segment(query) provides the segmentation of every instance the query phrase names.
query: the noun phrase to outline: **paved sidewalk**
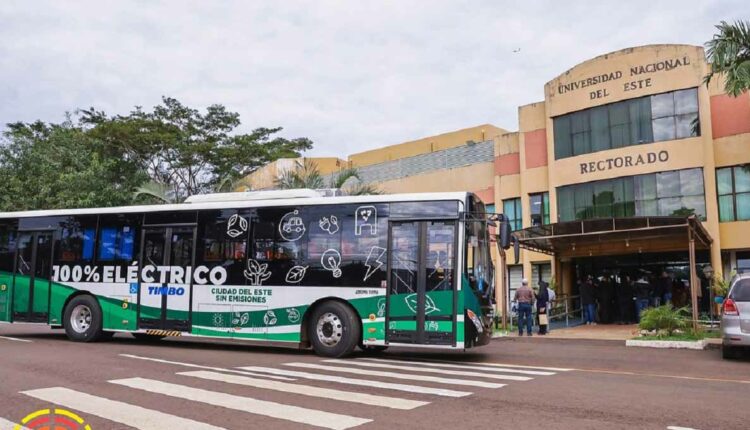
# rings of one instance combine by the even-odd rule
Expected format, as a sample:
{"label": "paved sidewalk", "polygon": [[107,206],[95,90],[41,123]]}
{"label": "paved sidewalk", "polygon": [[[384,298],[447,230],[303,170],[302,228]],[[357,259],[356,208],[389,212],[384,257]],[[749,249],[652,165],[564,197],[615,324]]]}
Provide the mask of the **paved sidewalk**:
{"label": "paved sidewalk", "polygon": [[[573,327],[552,329],[549,334],[542,336],[537,335],[538,327],[534,327],[533,337],[562,339],[595,340],[617,340],[624,341],[638,335],[638,328],[636,324],[626,325],[606,324],[599,324],[597,325],[581,325]],[[509,337],[518,337],[518,333],[514,330],[509,333]]]}

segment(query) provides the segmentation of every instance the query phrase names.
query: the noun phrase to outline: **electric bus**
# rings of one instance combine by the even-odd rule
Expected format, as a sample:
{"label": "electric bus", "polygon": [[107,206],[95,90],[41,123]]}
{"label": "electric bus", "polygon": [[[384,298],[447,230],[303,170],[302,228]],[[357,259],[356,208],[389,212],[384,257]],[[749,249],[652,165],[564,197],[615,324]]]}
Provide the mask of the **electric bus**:
{"label": "electric bus", "polygon": [[351,196],[329,196],[315,189],[213,194],[191,197],[181,204],[33,211],[0,213],[0,322],[45,324],[64,329],[71,341],[90,342],[108,338],[117,332],[131,332],[136,338],[157,340],[171,335],[288,343],[313,348],[318,355],[333,357],[349,355],[357,346],[372,353],[393,346],[464,349],[490,342],[494,270],[490,255],[489,221],[483,203],[474,194],[465,192]]}

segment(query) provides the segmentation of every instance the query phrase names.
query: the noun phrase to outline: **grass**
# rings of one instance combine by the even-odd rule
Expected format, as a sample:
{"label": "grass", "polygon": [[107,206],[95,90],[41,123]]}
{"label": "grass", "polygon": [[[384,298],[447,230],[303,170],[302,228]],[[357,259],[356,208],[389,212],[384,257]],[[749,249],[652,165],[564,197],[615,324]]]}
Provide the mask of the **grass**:
{"label": "grass", "polygon": [[696,341],[711,338],[718,338],[721,336],[719,331],[712,331],[708,332],[703,331],[697,332],[676,333],[671,335],[651,335],[634,337],[633,340],[644,340],[649,341],[653,340],[658,341]]}

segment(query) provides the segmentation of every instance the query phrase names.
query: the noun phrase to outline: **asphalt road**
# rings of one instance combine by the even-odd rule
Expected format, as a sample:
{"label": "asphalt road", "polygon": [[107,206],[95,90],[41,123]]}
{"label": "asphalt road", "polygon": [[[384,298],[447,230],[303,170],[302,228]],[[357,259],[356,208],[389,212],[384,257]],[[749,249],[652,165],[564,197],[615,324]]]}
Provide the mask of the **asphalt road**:
{"label": "asphalt road", "polygon": [[[86,344],[69,342],[62,332],[31,325],[0,325],[0,429],[4,430],[28,414],[41,409],[60,407],[79,415],[93,429],[274,429],[333,428],[390,429],[411,428],[634,429],[692,428],[697,429],[747,429],[750,425],[750,360],[723,361],[718,350],[699,351],[628,348],[612,341],[578,341],[536,338],[503,338],[468,353],[442,353],[419,351],[389,351],[375,360],[359,355],[342,361],[330,362],[307,351],[202,340],[172,339],[154,343],[140,342],[122,333],[109,342]],[[46,414],[35,424],[39,429]]]}

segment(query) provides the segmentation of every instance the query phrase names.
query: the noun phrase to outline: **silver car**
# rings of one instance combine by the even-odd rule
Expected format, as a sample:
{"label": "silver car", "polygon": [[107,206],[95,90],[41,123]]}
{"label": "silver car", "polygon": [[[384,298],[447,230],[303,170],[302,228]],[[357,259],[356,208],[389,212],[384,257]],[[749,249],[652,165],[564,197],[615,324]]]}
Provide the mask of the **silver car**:
{"label": "silver car", "polygon": [[722,323],[721,322],[723,343],[722,352],[723,358],[736,358],[741,354],[742,349],[750,347],[750,274],[743,274],[735,277],[731,282],[729,292],[723,304]]}

